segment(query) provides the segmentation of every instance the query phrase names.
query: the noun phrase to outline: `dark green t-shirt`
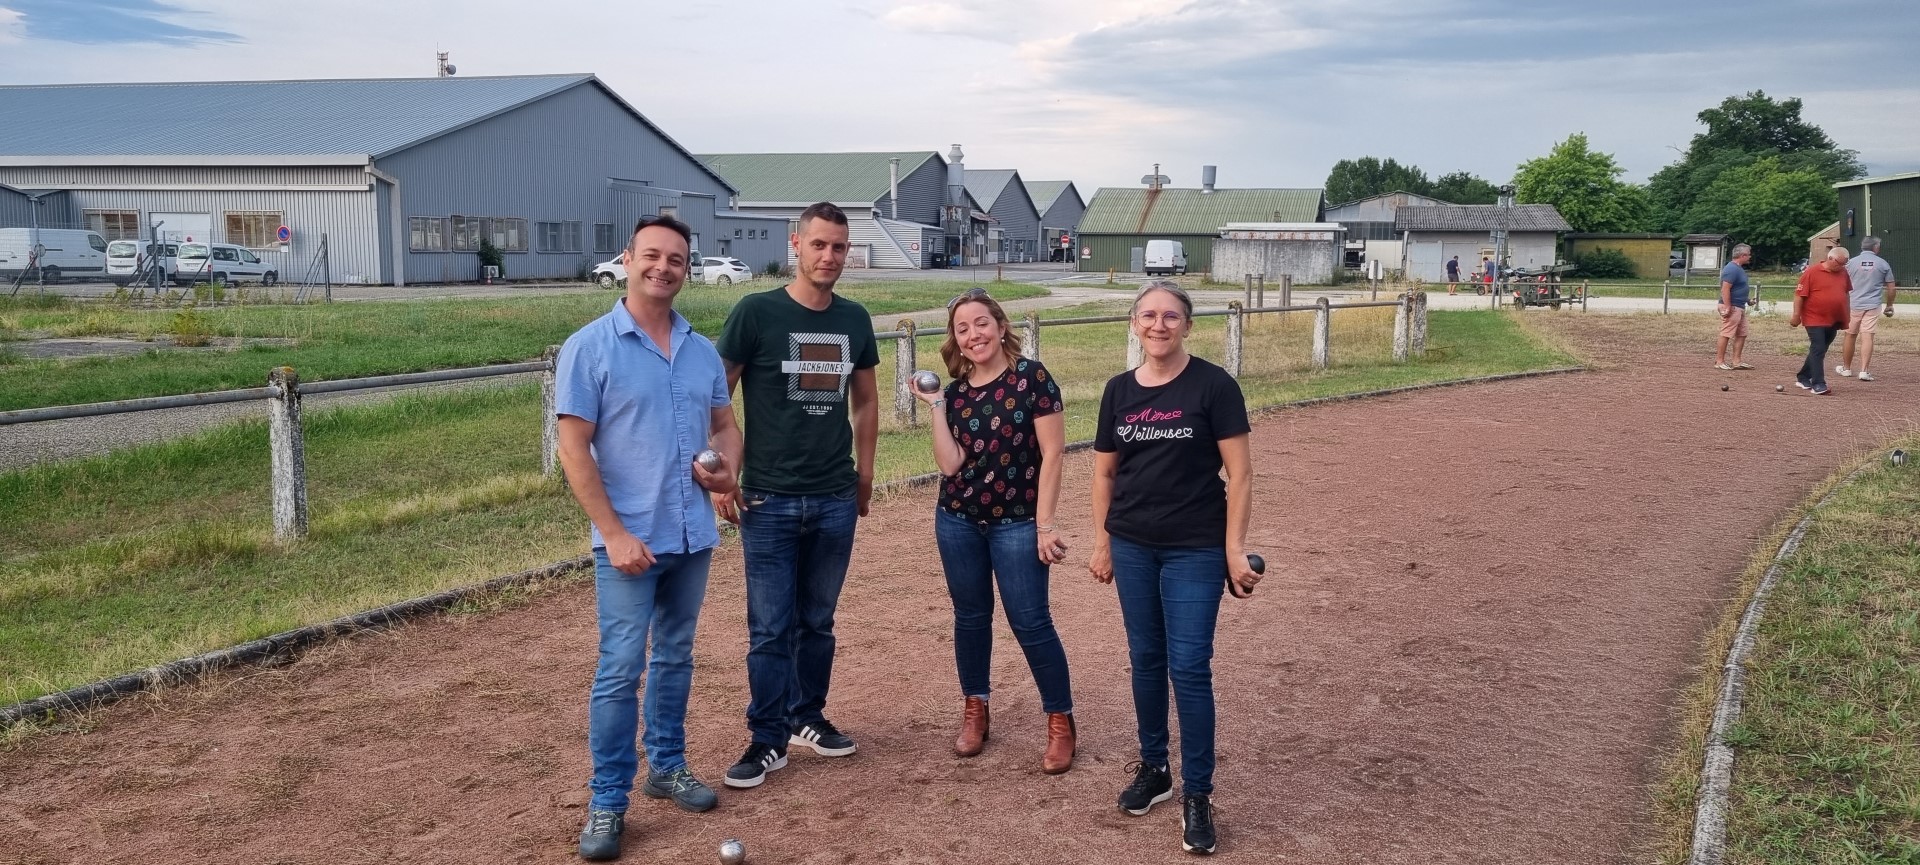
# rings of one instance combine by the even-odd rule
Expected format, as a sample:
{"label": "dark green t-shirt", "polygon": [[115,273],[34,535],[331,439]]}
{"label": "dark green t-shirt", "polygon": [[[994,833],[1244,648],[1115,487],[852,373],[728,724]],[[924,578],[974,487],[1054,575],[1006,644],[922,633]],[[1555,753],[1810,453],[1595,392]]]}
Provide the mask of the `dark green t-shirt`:
{"label": "dark green t-shirt", "polygon": [[839,492],[857,483],[849,405],[852,372],[879,365],[877,346],[869,314],[862,305],[835,294],[827,310],[814,311],[793,300],[784,287],[746,296],[736,303],[725,323],[716,348],[725,360],[742,365],[741,388],[745,415],[743,487],[775,493],[805,495]]}

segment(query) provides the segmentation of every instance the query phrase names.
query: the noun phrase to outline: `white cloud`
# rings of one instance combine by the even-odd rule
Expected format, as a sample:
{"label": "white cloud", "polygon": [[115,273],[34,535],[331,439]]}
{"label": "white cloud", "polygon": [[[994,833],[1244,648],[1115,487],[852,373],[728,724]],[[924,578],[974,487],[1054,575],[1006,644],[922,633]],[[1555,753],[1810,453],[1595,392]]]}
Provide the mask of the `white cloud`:
{"label": "white cloud", "polygon": [[18,43],[24,40],[25,34],[24,15],[18,11],[5,7],[0,7],[0,44]]}

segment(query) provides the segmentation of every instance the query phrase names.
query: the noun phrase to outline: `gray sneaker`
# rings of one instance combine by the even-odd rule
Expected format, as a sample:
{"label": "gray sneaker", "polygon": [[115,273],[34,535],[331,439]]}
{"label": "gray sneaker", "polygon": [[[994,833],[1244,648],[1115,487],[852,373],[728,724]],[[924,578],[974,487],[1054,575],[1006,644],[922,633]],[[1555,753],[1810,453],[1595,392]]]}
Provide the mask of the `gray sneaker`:
{"label": "gray sneaker", "polygon": [[619,812],[598,809],[588,811],[588,821],[579,838],[578,851],[581,858],[590,861],[607,861],[617,859],[620,854],[621,838],[624,826],[624,816]]}
{"label": "gray sneaker", "polygon": [[654,773],[650,772],[642,790],[647,797],[659,799],[671,799],[682,809],[689,812],[704,812],[715,807],[717,800],[713,790],[693,775],[688,767],[684,766],[669,773]]}

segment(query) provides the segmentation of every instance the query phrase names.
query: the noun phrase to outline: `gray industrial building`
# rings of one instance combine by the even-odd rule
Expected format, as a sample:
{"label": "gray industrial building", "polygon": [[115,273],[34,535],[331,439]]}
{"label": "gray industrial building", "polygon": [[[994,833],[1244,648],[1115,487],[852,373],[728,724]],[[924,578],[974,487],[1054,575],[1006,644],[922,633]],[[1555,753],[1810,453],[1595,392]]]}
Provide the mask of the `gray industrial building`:
{"label": "gray industrial building", "polygon": [[[1086,202],[1071,181],[1025,181],[1028,196],[1039,210],[1043,249],[1048,251],[1048,258],[1053,258],[1064,249],[1060,241],[1064,235],[1070,243],[1086,210]],[[1065,260],[1071,260],[1071,255],[1061,256]]]}
{"label": "gray industrial building", "polygon": [[848,214],[851,245],[847,267],[916,269],[981,264],[988,258],[989,227],[994,221],[966,191],[965,170],[958,144],[945,159],[935,151],[880,152],[703,154],[699,158],[737,190],[736,209],[744,213],[793,221],[810,204],[823,201],[840,206]]}
{"label": "gray industrial building", "polygon": [[1920,285],[1920,171],[1835,183],[1839,201],[1837,242],[1857,255],[1861,239],[1867,236],[1878,236],[1883,242],[1881,254],[1890,264],[1897,279],[1908,285]]}
{"label": "gray industrial building", "polygon": [[965,184],[968,194],[993,218],[988,241],[988,264],[1038,261],[1043,259],[1040,231],[1040,214],[1016,169],[966,169]]}
{"label": "gray industrial building", "polygon": [[1502,230],[1508,233],[1507,267],[1528,268],[1557,264],[1560,233],[1572,230],[1570,226],[1551,204],[1526,204],[1509,207],[1484,205],[1404,206],[1396,210],[1395,227],[1403,237],[1403,257],[1400,266],[1406,278],[1435,282],[1445,282],[1445,261],[1458,256],[1462,278],[1481,266],[1482,259],[1495,255],[1495,235]]}
{"label": "gray industrial building", "polygon": [[[757,269],[784,255],[779,223],[728,211],[733,188],[591,74],[498,77],[24,86],[0,86],[0,182],[22,191],[64,190],[70,218],[113,239],[142,235],[157,221],[169,237],[241,244],[279,265],[283,280],[299,281],[317,266],[323,236],[333,281],[398,284],[473,280],[480,274],[476,251],[484,238],[503,250],[505,278],[571,277],[622,248],[638,216],[671,212],[694,227],[702,253],[735,255]],[[7,196],[0,195],[0,224],[17,221]],[[277,242],[281,225],[291,232],[288,244]]]}
{"label": "gray industrial building", "polygon": [[1326,207],[1325,218],[1328,222],[1340,223],[1345,231],[1343,264],[1356,269],[1369,260],[1380,260],[1386,268],[1401,268],[1403,236],[1395,227],[1395,218],[1399,208],[1411,206],[1445,206],[1451,203],[1436,198],[1397,190]]}

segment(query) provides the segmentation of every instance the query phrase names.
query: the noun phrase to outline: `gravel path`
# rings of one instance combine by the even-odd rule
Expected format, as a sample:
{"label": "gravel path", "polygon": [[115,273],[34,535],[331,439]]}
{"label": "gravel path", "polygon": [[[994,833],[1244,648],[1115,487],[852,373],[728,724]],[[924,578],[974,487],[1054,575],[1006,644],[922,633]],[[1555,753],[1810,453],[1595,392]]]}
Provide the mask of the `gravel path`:
{"label": "gravel path", "polygon": [[[1678,694],[1701,671],[1700,642],[1731,603],[1746,560],[1784,512],[1851,455],[1920,419],[1920,360],[1909,352],[1883,358],[1880,383],[1838,385],[1832,398],[1772,392],[1794,363],[1772,343],[1750,354],[1762,364],[1725,392],[1698,357],[1604,316],[1566,323],[1567,338],[1596,352],[1601,371],[1318,406],[1271,416],[1255,425],[1256,516],[1250,540],[1277,568],[1251,601],[1224,601],[1214,670],[1221,714],[1217,800],[1225,861],[1283,863],[1620,863],[1645,860],[1647,790],[1674,735]],[[499,614],[427,620],[393,633],[334,644],[287,668],[230,676],[103,710],[80,732],[39,737],[0,755],[0,848],[24,862],[568,862],[586,802],[585,707],[597,643],[590,586],[570,583]],[[931,492],[894,495],[863,523],[841,612],[831,717],[861,743],[844,761],[799,754],[761,789],[722,792],[719,810],[695,816],[637,796],[628,823],[633,862],[708,861],[721,838],[743,838],[757,863],[1180,862],[1177,808],[1133,819],[1112,807],[1134,748],[1124,637],[1112,591],[1085,577],[1088,454],[1070,456],[1062,514],[1077,563],[1054,571],[1053,611],[1071,660],[1081,747],[1075,769],[1058,777],[1037,772],[1043,733],[1037,697],[1010,633],[997,628],[993,739],[980,757],[956,760],[949,751],[961,701],[953,680],[949,606],[931,540]],[[745,627],[738,548],[718,553],[697,647],[689,736],[692,768],[714,782],[743,745]]]}

